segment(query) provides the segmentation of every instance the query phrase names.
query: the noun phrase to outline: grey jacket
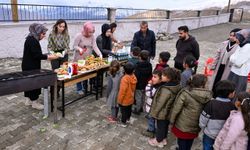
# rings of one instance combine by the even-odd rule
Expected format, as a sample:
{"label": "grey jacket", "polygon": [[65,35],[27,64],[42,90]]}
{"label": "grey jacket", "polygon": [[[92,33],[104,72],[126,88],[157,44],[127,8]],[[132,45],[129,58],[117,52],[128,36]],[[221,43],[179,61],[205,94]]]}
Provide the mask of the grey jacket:
{"label": "grey jacket", "polygon": [[120,82],[122,75],[123,75],[121,71],[118,71],[115,76],[116,77],[112,77],[112,75],[108,75],[108,79],[107,92],[107,106],[110,107],[114,107],[118,106],[117,102],[117,98],[119,90]]}

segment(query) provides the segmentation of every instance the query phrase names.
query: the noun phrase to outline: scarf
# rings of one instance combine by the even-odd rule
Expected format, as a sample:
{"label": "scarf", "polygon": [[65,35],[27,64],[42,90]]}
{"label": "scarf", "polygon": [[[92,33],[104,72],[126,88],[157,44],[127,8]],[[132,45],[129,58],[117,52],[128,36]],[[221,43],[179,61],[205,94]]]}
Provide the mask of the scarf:
{"label": "scarf", "polygon": [[27,37],[31,37],[30,36],[35,38],[36,40],[40,41],[40,36],[42,33],[46,33],[48,29],[43,25],[42,24],[34,23],[32,24],[31,24],[29,28],[29,32],[30,32]]}
{"label": "scarf", "polygon": [[106,24],[103,24],[102,27],[102,35],[101,33],[102,39],[102,49],[111,50],[111,41],[112,43],[111,38],[112,37],[107,37],[106,34],[107,30],[111,29],[110,28],[110,25]]}

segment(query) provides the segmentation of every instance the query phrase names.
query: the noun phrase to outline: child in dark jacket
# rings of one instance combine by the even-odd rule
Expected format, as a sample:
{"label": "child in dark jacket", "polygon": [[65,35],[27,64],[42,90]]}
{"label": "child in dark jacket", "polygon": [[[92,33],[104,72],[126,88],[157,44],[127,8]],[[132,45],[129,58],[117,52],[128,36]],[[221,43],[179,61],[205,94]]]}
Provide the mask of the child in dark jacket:
{"label": "child in dark jacket", "polygon": [[142,108],[144,103],[145,93],[145,88],[149,80],[151,79],[152,75],[152,66],[150,62],[148,61],[149,57],[149,52],[145,50],[142,50],[139,56],[140,60],[136,65],[135,74],[136,77],[138,82],[137,81],[135,96],[136,103],[135,108],[133,112],[138,115],[142,112]]}
{"label": "child in dark jacket", "polygon": [[166,138],[167,138],[168,128],[170,117],[170,113],[174,103],[175,98],[180,89],[180,71],[174,68],[170,68],[168,67],[162,71],[162,84],[155,94],[153,100],[152,107],[151,105],[150,115],[154,118],[156,119],[157,128],[156,131],[156,138],[150,139],[149,139],[148,143],[152,146],[160,147],[164,147],[167,143]]}
{"label": "child in dark jacket", "polygon": [[195,72],[191,69],[194,67],[195,67],[196,63],[196,59],[191,55],[189,55],[185,57],[183,63],[183,68],[185,69],[181,74],[181,87],[183,87],[181,88],[186,87],[186,84],[189,79],[193,74]]}
{"label": "child in dark jacket", "polygon": [[200,116],[199,124],[200,128],[204,130],[203,141],[203,149],[206,150],[213,150],[213,146],[215,139],[222,128],[225,122],[229,116],[231,110],[235,110],[235,107],[231,100],[232,99],[234,98],[235,92],[235,85],[231,82],[227,80],[222,80],[216,84],[215,90],[215,94],[217,97],[208,102],[205,106]]}
{"label": "child in dark jacket", "polygon": [[154,70],[158,70],[161,71],[165,68],[170,66],[167,64],[167,63],[171,56],[169,52],[165,51],[163,53],[162,51],[159,55],[159,59],[158,62],[159,62],[156,66]]}
{"label": "child in dark jacket", "polygon": [[132,50],[131,58],[128,59],[128,62],[130,62],[134,64],[136,67],[136,65],[139,61],[139,55],[141,51],[141,49],[140,48],[136,46],[137,47],[133,47]]}
{"label": "child in dark jacket", "polygon": [[177,141],[179,149],[180,150],[191,150],[192,144],[194,140],[198,135],[200,131],[199,122],[199,118],[204,106],[207,102],[211,100],[212,96],[212,92],[207,89],[205,89],[205,87],[207,80],[206,76],[205,76],[201,74],[196,74],[190,79],[189,79],[187,88],[185,88],[179,92],[177,97],[176,97],[172,113],[171,112],[171,117],[170,122],[173,126],[172,130],[173,134],[177,137]]}
{"label": "child in dark jacket", "polygon": [[148,126],[147,130],[142,132],[143,135],[149,137],[153,138],[156,130],[155,123],[155,119],[149,115],[151,107],[153,101],[153,97],[158,88],[160,87],[161,83],[161,78],[162,72],[157,70],[155,70],[154,72],[153,70],[153,75],[151,80],[149,81],[147,87],[146,85],[145,93],[146,97],[144,109],[147,114],[146,116],[148,124]]}

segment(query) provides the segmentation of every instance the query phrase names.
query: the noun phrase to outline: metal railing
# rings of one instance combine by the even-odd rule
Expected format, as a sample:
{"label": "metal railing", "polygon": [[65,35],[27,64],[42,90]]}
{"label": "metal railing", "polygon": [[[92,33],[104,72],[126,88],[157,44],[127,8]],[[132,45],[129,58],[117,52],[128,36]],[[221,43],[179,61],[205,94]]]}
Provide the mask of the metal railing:
{"label": "metal railing", "polygon": [[108,12],[107,13],[107,8],[99,7],[91,7],[71,6],[64,6],[44,5],[23,4],[12,4],[0,3],[0,21],[12,21],[14,20],[13,11],[16,7],[16,14],[18,18],[18,21],[43,21],[56,20],[62,18],[62,19],[71,20],[106,20]]}
{"label": "metal railing", "polygon": [[140,9],[123,8],[120,8],[116,9],[116,19],[165,19],[169,17],[169,11],[165,10],[158,10]]}

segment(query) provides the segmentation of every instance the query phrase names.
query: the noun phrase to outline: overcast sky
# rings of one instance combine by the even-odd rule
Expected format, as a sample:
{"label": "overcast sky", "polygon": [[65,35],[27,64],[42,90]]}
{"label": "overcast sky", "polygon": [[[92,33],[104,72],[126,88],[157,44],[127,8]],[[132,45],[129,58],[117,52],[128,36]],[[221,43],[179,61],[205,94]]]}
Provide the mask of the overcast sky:
{"label": "overcast sky", "polygon": [[[153,9],[157,8],[162,9],[171,9],[169,10],[176,9],[185,9],[183,10],[192,9],[202,9],[210,7],[215,7],[215,6],[219,7],[223,7],[227,5],[228,4],[228,0],[18,0],[18,3],[38,4],[57,5],[61,5],[82,6],[87,6],[92,7],[96,6],[105,7],[111,7],[128,8],[126,7],[133,8],[138,8]],[[10,3],[10,0],[0,0],[0,2],[6,3]],[[243,0],[231,0],[231,3],[235,3],[239,1],[245,1]]]}

